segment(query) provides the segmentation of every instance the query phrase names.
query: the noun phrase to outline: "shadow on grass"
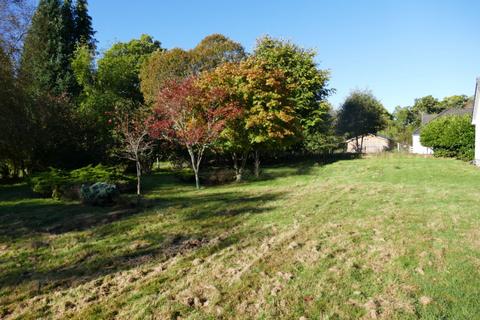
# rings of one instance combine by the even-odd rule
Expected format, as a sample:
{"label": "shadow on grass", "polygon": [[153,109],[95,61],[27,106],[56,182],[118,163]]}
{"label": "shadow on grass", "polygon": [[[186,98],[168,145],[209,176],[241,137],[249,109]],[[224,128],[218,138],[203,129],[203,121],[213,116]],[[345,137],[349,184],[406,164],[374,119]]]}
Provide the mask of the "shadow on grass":
{"label": "shadow on grass", "polygon": [[19,183],[17,184],[0,184],[0,203],[4,201],[18,201],[26,199],[29,199],[33,197],[33,195],[30,189],[26,183]]}
{"label": "shadow on grass", "polygon": [[50,199],[24,199],[13,203],[0,204],[0,239],[13,240],[30,237],[37,233],[63,234],[67,232],[84,230],[102,224],[112,222],[133,214],[138,210],[122,208],[92,207],[82,205],[78,203],[67,203]]}
{"label": "shadow on grass", "polygon": [[[0,273],[0,288],[11,288],[27,284],[30,296],[83,283],[115,272],[127,270],[153,261],[157,263],[179,254],[200,249],[209,244],[209,253],[235,244],[237,240],[233,230],[252,214],[261,214],[274,208],[270,203],[283,195],[279,194],[253,195],[238,191],[202,193],[197,194],[194,192],[180,193],[173,190],[164,192],[161,196],[146,200],[147,210],[138,215],[122,216],[115,219],[116,223],[106,220],[110,213],[109,208],[94,208],[42,199],[32,199],[20,202],[14,205],[0,206],[0,227],[3,237],[7,236],[13,239],[20,235],[25,238],[38,232],[77,230],[88,227],[89,233],[84,242],[76,244],[71,256],[63,265],[47,268],[38,268],[39,262],[55,258],[59,253],[50,250],[50,243],[39,244],[46,250],[34,250],[34,263],[18,265]],[[143,232],[138,231],[138,223],[162,221],[162,214],[169,223],[160,223]],[[173,177],[158,182],[161,188],[173,188],[174,183]],[[110,238],[116,242],[109,245],[108,250],[100,245],[102,239]],[[155,176],[149,181],[153,189]],[[158,179],[165,178],[162,174]]]}
{"label": "shadow on grass", "polygon": [[361,158],[362,154],[350,153],[341,153],[339,154],[313,155],[301,156],[296,156],[292,159],[267,160],[261,170],[260,177],[256,178],[251,174],[244,180],[248,181],[265,181],[292,176],[305,175],[311,175],[315,167],[320,167],[340,161],[353,160]]}
{"label": "shadow on grass", "polygon": [[[127,205],[112,207],[96,207],[83,205],[77,202],[68,202],[38,197],[34,195],[26,184],[0,185],[0,239],[13,241],[23,237],[29,238],[36,233],[60,234],[73,231],[80,231],[106,224],[128,217],[141,211],[141,209]],[[154,190],[164,192],[178,187],[182,184],[171,174],[162,173],[145,178],[145,192]]]}

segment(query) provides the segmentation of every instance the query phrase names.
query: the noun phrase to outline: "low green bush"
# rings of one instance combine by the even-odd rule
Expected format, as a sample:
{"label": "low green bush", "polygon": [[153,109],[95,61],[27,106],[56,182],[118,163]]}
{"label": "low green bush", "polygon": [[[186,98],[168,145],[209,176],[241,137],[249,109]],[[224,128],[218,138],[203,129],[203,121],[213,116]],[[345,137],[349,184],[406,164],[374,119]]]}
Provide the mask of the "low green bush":
{"label": "low green bush", "polygon": [[451,157],[466,161],[473,160],[474,154],[475,134],[474,127],[471,123],[471,115],[463,115],[461,116],[453,115],[438,118],[429,123],[422,129],[420,138],[422,145],[432,148],[436,157]]}
{"label": "low green bush", "polygon": [[125,191],[134,187],[135,182],[135,178],[124,174],[124,169],[118,166],[106,166],[102,165],[92,166],[90,165],[85,167],[73,170],[69,172],[59,169],[51,168],[47,171],[36,174],[30,178],[30,183],[32,191],[43,196],[50,196],[54,198],[79,199],[80,195],[80,187],[83,185],[91,185],[100,182],[111,184],[115,184],[120,191]]}
{"label": "low green bush", "polygon": [[59,188],[64,185],[68,179],[68,173],[59,169],[49,168],[49,171],[41,172],[36,174],[30,178],[30,184],[33,192],[39,194],[43,196],[51,196],[55,198],[58,198]]}
{"label": "low green bush", "polygon": [[115,184],[110,184],[103,182],[98,182],[90,186],[82,185],[80,189],[80,198],[83,203],[91,205],[101,206],[105,206],[113,204],[118,197],[119,193],[118,189]]}

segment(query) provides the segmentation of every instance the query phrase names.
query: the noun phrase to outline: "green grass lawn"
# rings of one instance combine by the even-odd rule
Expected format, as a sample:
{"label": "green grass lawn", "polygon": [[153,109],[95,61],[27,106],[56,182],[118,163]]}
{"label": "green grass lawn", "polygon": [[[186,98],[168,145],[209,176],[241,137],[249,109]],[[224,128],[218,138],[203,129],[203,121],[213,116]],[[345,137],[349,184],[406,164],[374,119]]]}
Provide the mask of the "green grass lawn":
{"label": "green grass lawn", "polygon": [[0,186],[0,318],[13,319],[61,318],[76,319],[291,319],[418,319],[475,319],[480,312],[480,171],[471,165],[455,160],[388,155],[364,159],[343,161],[323,166],[307,163],[265,169],[263,180],[195,190],[192,185],[179,182],[166,171],[146,178],[146,208],[141,211],[85,207],[78,204],[31,197],[25,185]]}

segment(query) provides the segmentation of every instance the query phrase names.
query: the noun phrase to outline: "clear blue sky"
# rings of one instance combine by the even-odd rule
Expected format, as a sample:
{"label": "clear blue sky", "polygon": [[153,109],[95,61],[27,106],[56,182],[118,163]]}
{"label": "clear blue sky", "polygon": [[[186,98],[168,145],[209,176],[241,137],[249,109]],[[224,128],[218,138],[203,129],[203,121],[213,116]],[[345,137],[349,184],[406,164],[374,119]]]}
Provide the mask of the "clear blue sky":
{"label": "clear blue sky", "polygon": [[480,0],[363,0],[324,0],[246,0],[242,1],[202,0],[163,1],[153,0],[90,0],[90,10],[100,50],[106,49],[116,41],[127,41],[144,33],[149,34],[161,42],[163,47],[193,48],[203,37],[213,33],[221,33],[244,45],[248,52],[253,48],[258,37],[266,34],[290,40],[304,47],[316,49],[318,66],[331,70],[331,86],[338,91],[330,99],[336,108],[352,89],[371,89],[390,111],[397,105],[412,105],[414,98],[430,94],[439,98],[456,94],[473,95],[476,76],[480,76]]}

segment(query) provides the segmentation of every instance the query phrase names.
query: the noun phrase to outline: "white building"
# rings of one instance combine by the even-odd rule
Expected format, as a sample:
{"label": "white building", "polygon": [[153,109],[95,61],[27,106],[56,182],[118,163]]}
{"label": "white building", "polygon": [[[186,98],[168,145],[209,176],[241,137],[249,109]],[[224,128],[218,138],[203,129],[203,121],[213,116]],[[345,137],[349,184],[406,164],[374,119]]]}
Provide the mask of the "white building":
{"label": "white building", "polygon": [[421,125],[421,126],[414,131],[412,135],[412,153],[417,154],[433,154],[433,150],[430,148],[423,146],[420,141],[420,134],[421,128],[435,118],[438,115],[432,114],[422,114]]}
{"label": "white building", "polygon": [[475,146],[474,163],[478,166],[480,166],[480,111],[478,110],[480,107],[480,78],[477,78],[476,85],[474,100],[473,114],[472,117],[472,124],[475,125]]}

